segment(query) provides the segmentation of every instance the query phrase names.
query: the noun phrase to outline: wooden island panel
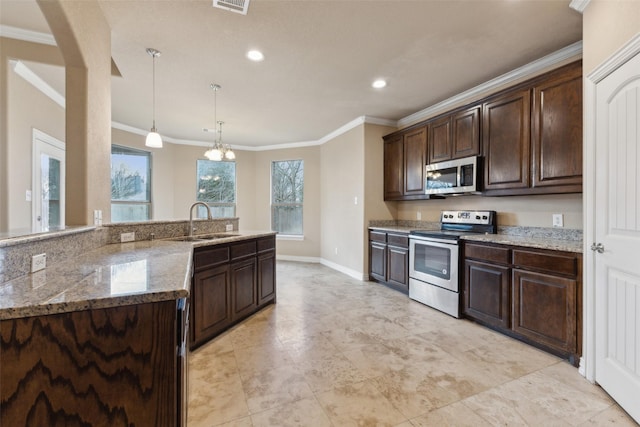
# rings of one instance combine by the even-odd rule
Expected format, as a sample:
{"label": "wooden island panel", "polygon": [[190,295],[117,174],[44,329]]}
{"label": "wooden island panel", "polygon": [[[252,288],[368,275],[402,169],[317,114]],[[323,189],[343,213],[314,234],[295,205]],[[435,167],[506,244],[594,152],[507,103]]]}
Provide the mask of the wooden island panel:
{"label": "wooden island panel", "polygon": [[0,426],[145,426],[179,426],[177,359],[176,301],[163,302],[72,312],[52,315],[5,320],[0,322],[1,347],[0,352]]}

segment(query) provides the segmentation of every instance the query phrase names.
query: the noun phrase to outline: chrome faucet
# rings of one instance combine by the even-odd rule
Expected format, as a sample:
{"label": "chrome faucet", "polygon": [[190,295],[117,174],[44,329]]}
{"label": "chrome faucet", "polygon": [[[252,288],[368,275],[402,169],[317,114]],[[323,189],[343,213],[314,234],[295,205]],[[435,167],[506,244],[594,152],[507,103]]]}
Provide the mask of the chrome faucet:
{"label": "chrome faucet", "polygon": [[207,216],[209,220],[213,219],[210,208],[206,203],[199,201],[194,203],[193,203],[190,208],[189,230],[189,238],[193,237],[193,233],[194,229],[193,224],[193,208],[199,205],[203,206],[206,208],[207,212]]}

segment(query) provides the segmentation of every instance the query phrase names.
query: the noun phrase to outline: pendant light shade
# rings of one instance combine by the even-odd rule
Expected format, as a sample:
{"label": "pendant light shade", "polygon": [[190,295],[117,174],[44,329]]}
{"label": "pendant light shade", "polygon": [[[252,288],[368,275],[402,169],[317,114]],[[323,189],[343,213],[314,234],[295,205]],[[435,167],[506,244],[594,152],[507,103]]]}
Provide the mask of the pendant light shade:
{"label": "pendant light shade", "polygon": [[158,148],[162,148],[163,146],[162,138],[157,131],[155,123],[155,61],[156,57],[160,56],[161,52],[155,49],[151,48],[147,48],[146,51],[152,57],[153,61],[153,104],[153,124],[149,134],[147,135],[145,143],[146,147]]}

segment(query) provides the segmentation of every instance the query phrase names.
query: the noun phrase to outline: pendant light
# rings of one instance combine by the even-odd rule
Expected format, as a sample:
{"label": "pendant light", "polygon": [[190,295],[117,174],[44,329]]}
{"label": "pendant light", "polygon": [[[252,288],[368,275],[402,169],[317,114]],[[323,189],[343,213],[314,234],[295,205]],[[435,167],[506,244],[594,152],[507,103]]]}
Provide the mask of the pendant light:
{"label": "pendant light", "polygon": [[217,91],[221,89],[220,85],[213,83],[209,86],[214,92],[214,122],[218,125],[218,129],[214,132],[218,135],[214,137],[214,142],[211,147],[211,148],[204,152],[204,156],[210,160],[215,161],[221,161],[224,159],[231,160],[235,159],[235,154],[229,145],[224,145],[222,142],[222,125],[225,122],[217,121]]}
{"label": "pendant light", "polygon": [[153,120],[153,124],[151,129],[146,138],[145,145],[149,147],[156,148],[162,148],[163,144],[161,136],[157,132],[155,121],[155,61],[156,57],[160,56],[161,52],[153,48],[147,48],[146,51],[153,59]]}

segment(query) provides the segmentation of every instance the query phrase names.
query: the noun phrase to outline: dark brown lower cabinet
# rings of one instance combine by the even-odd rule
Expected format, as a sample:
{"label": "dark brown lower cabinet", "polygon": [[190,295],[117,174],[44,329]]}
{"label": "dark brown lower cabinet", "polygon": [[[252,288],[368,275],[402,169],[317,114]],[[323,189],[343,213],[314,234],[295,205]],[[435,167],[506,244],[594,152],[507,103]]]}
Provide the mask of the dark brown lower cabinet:
{"label": "dark brown lower cabinet", "polygon": [[510,300],[509,296],[511,271],[509,267],[494,265],[477,261],[465,260],[465,285],[464,310],[467,316],[480,320],[489,325],[499,327],[508,328],[510,323]]}
{"label": "dark brown lower cabinet", "polygon": [[2,365],[0,372],[0,426],[144,426],[184,426],[186,418],[186,400],[181,394],[181,385],[187,373],[180,370],[181,363],[180,340],[185,326],[175,300],[6,320],[0,321],[0,358]]}
{"label": "dark brown lower cabinet", "polygon": [[409,251],[408,234],[401,233],[387,232],[379,230],[370,230],[369,235],[369,276],[371,280],[381,283],[405,293],[408,293],[408,287]]}
{"label": "dark brown lower cabinet", "polygon": [[194,273],[192,292],[193,294],[191,307],[193,312],[192,327],[192,341],[200,342],[209,337],[217,334],[223,331],[232,323],[231,298],[231,290],[230,269],[228,265],[219,266],[202,271]]}
{"label": "dark brown lower cabinet", "polygon": [[191,296],[192,318],[190,340],[190,348],[194,349],[208,341],[233,325],[253,314],[267,304],[276,302],[275,235],[256,239],[249,239],[238,242],[194,248],[194,273]]}
{"label": "dark brown lower cabinet", "polygon": [[576,352],[577,331],[575,314],[577,310],[576,302],[577,294],[577,284],[576,280],[535,272],[513,269],[513,331],[532,340],[543,344],[552,348],[556,348],[568,353]]}
{"label": "dark brown lower cabinet", "polygon": [[233,289],[232,308],[232,316],[233,320],[239,319],[245,317],[253,312],[257,306],[257,264],[256,260],[253,256],[252,258],[234,263],[230,265],[231,275],[231,288]]}
{"label": "dark brown lower cabinet", "polygon": [[465,261],[464,312],[465,316],[564,358],[576,364],[581,353],[581,282],[582,258],[581,254],[539,249],[533,249],[503,245],[471,243],[464,244]]}

